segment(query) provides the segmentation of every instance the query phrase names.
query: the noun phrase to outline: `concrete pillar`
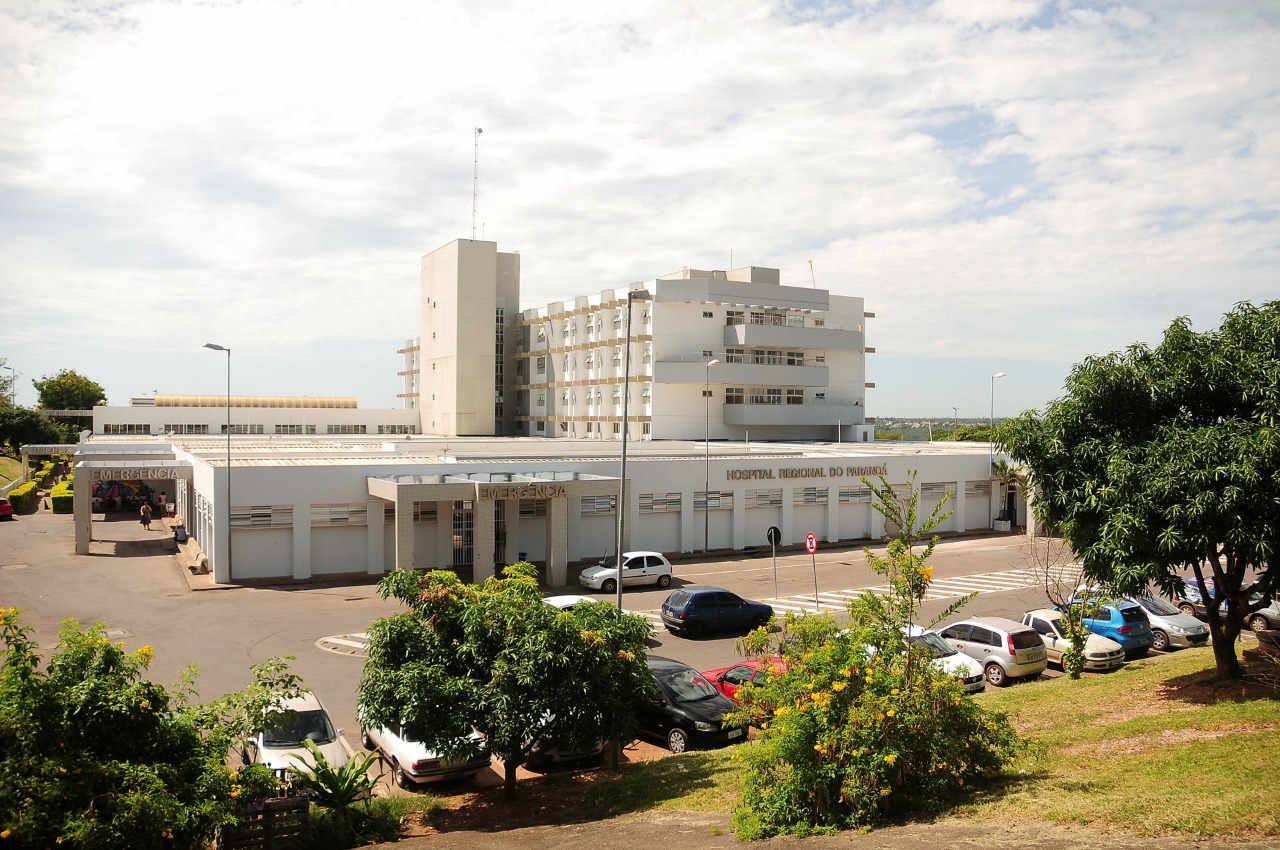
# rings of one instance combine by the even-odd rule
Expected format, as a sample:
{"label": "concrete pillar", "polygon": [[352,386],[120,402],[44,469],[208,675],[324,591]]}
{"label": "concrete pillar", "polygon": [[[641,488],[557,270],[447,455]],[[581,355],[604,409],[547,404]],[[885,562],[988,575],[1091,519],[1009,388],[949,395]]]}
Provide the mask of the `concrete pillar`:
{"label": "concrete pillar", "polygon": [[292,570],[294,580],[305,580],[312,576],[312,537],[311,504],[305,501],[293,504]]}
{"label": "concrete pillar", "polygon": [[371,498],[367,500],[366,557],[367,574],[372,575],[379,575],[383,573],[384,553],[384,539],[385,517],[384,510],[387,503],[383,499]]}
{"label": "concrete pillar", "polygon": [[92,503],[91,498],[92,482],[88,480],[88,476],[82,474],[77,476],[79,480],[74,490],[73,503],[73,510],[75,529],[75,554],[89,554],[92,528]]}
{"label": "concrete pillar", "polygon": [[787,544],[804,543],[805,530],[796,528],[793,519],[792,488],[782,487],[781,523],[782,543]]}
{"label": "concrete pillar", "polygon": [[548,586],[561,587],[568,584],[568,562],[569,558],[568,535],[568,508],[569,500],[565,498],[549,498],[547,502],[547,566],[546,570]]}
{"label": "concrete pillar", "polygon": [[396,489],[395,513],[394,517],[395,527],[395,569],[411,570],[415,568],[415,529],[413,519],[413,501],[402,486]]}
{"label": "concrete pillar", "polygon": [[681,552],[694,552],[704,548],[703,535],[703,523],[706,518],[703,513],[694,511],[695,490],[682,491],[681,503],[682,507],[679,520],[679,547]]}
{"label": "concrete pillar", "polygon": [[473,503],[473,543],[472,550],[473,582],[477,584],[494,575],[495,541],[494,503],[490,501],[483,501],[476,499]]}
{"label": "concrete pillar", "polygon": [[827,523],[827,540],[834,543],[840,540],[840,534],[839,511],[840,507],[839,494],[839,484],[833,483],[828,486]]}
{"label": "concrete pillar", "polygon": [[[732,547],[739,552],[747,546],[746,534],[747,530],[746,513],[746,490],[739,489],[734,492],[732,515]],[[761,530],[760,535],[762,542],[764,537],[764,530]]]}
{"label": "concrete pillar", "polygon": [[503,515],[507,532],[505,548],[503,556],[505,564],[514,564],[519,560],[520,542],[521,538],[520,531],[520,499],[508,499],[503,501]]}
{"label": "concrete pillar", "polygon": [[441,568],[446,565],[454,566],[452,541],[453,527],[453,500],[437,501],[436,524],[434,539],[434,557],[431,568]]}
{"label": "concrete pillar", "polygon": [[951,530],[959,533],[965,531],[964,481],[952,482],[953,491],[947,507],[953,511],[949,524]]}

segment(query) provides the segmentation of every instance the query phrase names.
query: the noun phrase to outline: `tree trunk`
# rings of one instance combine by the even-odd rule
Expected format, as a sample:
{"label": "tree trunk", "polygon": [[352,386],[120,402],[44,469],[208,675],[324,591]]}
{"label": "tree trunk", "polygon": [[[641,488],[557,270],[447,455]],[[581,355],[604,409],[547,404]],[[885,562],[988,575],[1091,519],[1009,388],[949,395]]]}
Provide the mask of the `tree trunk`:
{"label": "tree trunk", "polygon": [[[1211,623],[1211,630],[1217,677],[1221,679],[1242,679],[1244,675],[1243,668],[1238,659],[1235,652],[1235,639],[1238,635],[1239,629],[1229,629],[1220,620],[1216,627]],[[1233,632],[1228,637],[1227,632]]]}
{"label": "tree trunk", "polygon": [[507,800],[513,800],[516,796],[516,779],[518,766],[515,759],[504,761],[504,795]]}

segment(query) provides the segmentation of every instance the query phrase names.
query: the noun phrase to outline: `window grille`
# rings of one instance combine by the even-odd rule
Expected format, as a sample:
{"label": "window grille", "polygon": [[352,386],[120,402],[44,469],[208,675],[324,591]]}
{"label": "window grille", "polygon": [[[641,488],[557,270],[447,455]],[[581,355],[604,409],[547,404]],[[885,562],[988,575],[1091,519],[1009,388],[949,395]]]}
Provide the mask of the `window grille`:
{"label": "window grille", "polygon": [[804,389],[786,389],[786,403],[789,405],[799,405],[804,403]]}
{"label": "window grille", "polygon": [[734,491],[694,491],[694,511],[719,510],[732,510],[734,503]]}
{"label": "window grille", "polygon": [[826,487],[806,487],[793,490],[793,506],[816,505],[824,505],[828,504],[828,499],[829,489]]}
{"label": "window grille", "polygon": [[327,434],[332,435],[363,435],[367,433],[367,428],[364,424],[354,425],[351,424],[337,425],[327,425]]}
{"label": "window grille", "polygon": [[749,489],[746,494],[746,508],[780,507],[782,503],[782,488],[765,488],[763,489]]}
{"label": "window grille", "polygon": [[966,481],[965,494],[967,496],[985,496],[991,494],[991,482],[984,480],[978,480],[976,481]]}
{"label": "window grille", "polygon": [[390,425],[378,425],[378,434],[397,435],[416,434],[416,426],[411,424],[394,424]]}
{"label": "window grille", "polygon": [[[150,434],[150,425],[138,423],[109,423],[104,425],[104,433],[110,435],[146,435]],[[181,433],[181,428],[175,430],[172,426],[164,426],[165,431],[173,431],[176,433]]]}
{"label": "window grille", "polygon": [[641,494],[639,498],[639,513],[681,512],[682,495],[678,493],[652,493],[650,494]]}
{"label": "window grille", "polygon": [[580,516],[614,515],[617,496],[583,496],[580,500]]}
{"label": "window grille", "polygon": [[367,503],[354,503],[352,504],[313,504],[310,509],[312,526],[362,526],[367,525]]}
{"label": "window grille", "polygon": [[920,484],[920,495],[922,498],[941,499],[950,494],[954,494],[954,483],[950,482],[929,482]]}
{"label": "window grille", "polygon": [[546,501],[542,499],[521,499],[519,502],[519,516],[522,518],[537,518],[546,516]]}
{"label": "window grille", "polygon": [[838,496],[840,503],[869,503],[872,499],[872,491],[869,487],[849,486],[840,486]]}
{"label": "window grille", "polygon": [[740,387],[729,387],[725,389],[725,404],[744,404],[745,400],[744,389]]}
{"label": "window grille", "polygon": [[231,512],[231,527],[236,528],[287,528],[293,526],[293,505],[255,505],[253,506],[233,506]]}
{"label": "window grille", "polygon": [[434,523],[438,521],[438,504],[434,501],[414,501],[412,509],[414,523]]}

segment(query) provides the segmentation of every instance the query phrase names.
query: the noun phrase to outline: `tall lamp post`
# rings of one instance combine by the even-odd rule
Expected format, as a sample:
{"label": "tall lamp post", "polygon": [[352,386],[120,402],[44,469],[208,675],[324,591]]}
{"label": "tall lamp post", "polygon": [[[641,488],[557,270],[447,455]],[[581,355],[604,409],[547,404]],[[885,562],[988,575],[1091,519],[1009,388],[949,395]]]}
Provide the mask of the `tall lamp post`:
{"label": "tall lamp post", "polygon": [[232,559],[231,480],[231,348],[207,342],[203,347],[213,350],[226,352],[227,358],[226,415],[226,479],[227,531],[226,535],[227,549],[226,555],[227,575],[227,581],[230,582],[232,575]]}
{"label": "tall lamp post", "polygon": [[16,370],[11,366],[6,365],[2,368],[9,370],[11,374],[10,379],[10,406],[16,407]]}
{"label": "tall lamp post", "polygon": [[705,458],[704,505],[704,553],[709,552],[709,519],[710,507],[709,484],[709,431],[711,391],[709,385],[710,368],[720,363],[719,359],[711,359],[706,364],[706,380],[703,393],[706,404],[704,452]]}
{"label": "tall lamp post", "polygon": [[955,432],[958,432],[958,407],[953,406],[953,432],[952,439],[954,442],[957,438]]}
{"label": "tall lamp post", "polygon": [[993,374],[991,378],[991,388],[989,418],[989,451],[988,462],[989,488],[989,521],[994,524],[994,479],[992,471],[994,442],[994,388],[995,380],[1006,376],[1005,372],[1001,371]]}

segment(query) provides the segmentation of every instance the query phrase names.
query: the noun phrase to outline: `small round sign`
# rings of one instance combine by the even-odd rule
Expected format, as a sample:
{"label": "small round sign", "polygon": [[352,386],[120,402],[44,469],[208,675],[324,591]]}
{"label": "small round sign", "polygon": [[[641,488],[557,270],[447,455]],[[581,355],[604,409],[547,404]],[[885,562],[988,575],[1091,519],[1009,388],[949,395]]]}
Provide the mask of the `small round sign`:
{"label": "small round sign", "polygon": [[810,532],[805,535],[805,545],[806,551],[810,554],[816,553],[818,547],[817,542],[816,533]]}
{"label": "small round sign", "polygon": [[781,534],[780,529],[776,526],[770,526],[767,530],[766,534],[767,542],[774,546],[780,545],[781,540]]}

